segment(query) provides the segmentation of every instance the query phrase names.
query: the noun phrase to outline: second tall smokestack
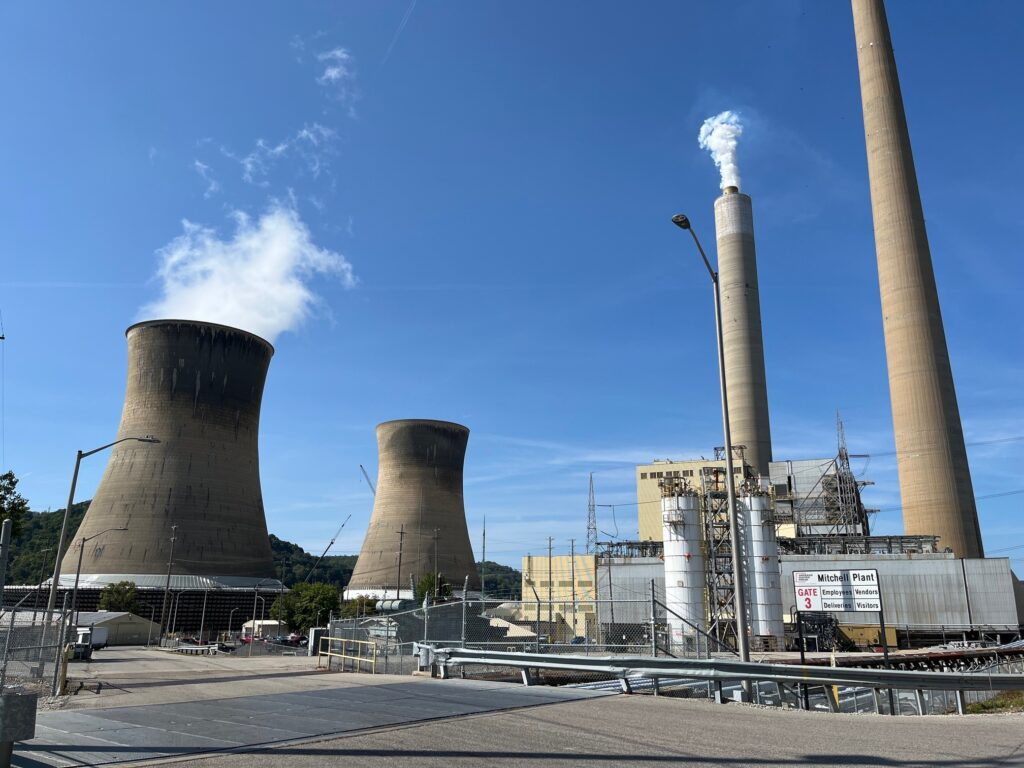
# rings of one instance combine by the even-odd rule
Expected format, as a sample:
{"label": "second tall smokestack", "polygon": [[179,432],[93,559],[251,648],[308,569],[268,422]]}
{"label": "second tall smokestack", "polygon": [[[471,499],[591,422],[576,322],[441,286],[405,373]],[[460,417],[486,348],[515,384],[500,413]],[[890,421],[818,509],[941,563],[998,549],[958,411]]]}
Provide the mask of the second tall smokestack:
{"label": "second tall smokestack", "polygon": [[727,186],[715,203],[715,216],[722,311],[723,340],[730,424],[733,446],[745,446],[744,458],[756,473],[767,476],[772,454],[753,222],[751,199],[733,186]]}
{"label": "second tall smokestack", "polygon": [[856,38],[883,323],[905,533],[909,535],[939,535],[941,547],[950,547],[959,557],[983,557],[983,547],[969,467],[903,102],[883,0],[852,0]]}

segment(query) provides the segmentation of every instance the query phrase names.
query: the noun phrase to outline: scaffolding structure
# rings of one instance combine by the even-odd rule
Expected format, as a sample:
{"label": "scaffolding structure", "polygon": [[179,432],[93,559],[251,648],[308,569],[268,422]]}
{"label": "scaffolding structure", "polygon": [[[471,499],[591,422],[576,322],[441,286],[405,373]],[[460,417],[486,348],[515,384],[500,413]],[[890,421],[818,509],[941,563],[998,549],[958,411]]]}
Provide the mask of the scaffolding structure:
{"label": "scaffolding structure", "polygon": [[[775,472],[772,477],[773,492],[776,502],[776,518],[779,523],[793,524],[795,537],[816,536],[870,536],[870,516],[877,511],[864,506],[860,491],[873,482],[858,479],[852,471],[850,463],[851,455],[847,448],[843,423],[837,413],[837,454],[817,467],[817,476],[810,488],[801,488],[790,473],[784,483]],[[792,465],[800,462],[787,462]]]}
{"label": "scaffolding structure", "polygon": [[700,474],[700,502],[704,525],[704,536],[703,547],[707,574],[706,611],[706,625],[708,633],[717,640],[732,647],[738,647],[737,638],[735,608],[735,586],[730,521],[727,487],[724,470],[717,467],[703,467]]}

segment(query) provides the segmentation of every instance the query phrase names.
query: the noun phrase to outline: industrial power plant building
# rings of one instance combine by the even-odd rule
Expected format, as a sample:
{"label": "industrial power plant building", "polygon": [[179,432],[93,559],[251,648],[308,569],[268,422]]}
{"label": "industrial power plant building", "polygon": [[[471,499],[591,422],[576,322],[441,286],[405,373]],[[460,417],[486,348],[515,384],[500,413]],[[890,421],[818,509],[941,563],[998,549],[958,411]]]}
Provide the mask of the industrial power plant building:
{"label": "industrial power plant building", "polygon": [[[875,511],[864,506],[860,492],[869,481],[857,479],[850,470],[845,446],[841,444],[839,454],[830,458],[773,461],[769,463],[768,475],[775,501],[775,515],[780,536],[788,537],[814,535],[869,535],[870,529],[869,516]],[[643,541],[663,541],[663,527],[661,503],[663,483],[673,480],[685,482],[693,489],[711,488],[725,491],[725,461],[717,450],[714,459],[658,460],[635,467],[639,538]],[[737,486],[757,479],[753,467],[746,462],[744,449],[736,448],[733,465]]]}

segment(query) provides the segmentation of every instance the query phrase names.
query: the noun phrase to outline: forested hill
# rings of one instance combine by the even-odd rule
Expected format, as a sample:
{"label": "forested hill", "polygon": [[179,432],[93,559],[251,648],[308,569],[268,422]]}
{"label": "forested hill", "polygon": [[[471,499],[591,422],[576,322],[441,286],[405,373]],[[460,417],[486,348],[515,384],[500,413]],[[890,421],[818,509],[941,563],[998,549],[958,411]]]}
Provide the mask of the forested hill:
{"label": "forested hill", "polygon": [[[64,509],[52,512],[31,512],[23,519],[21,532],[13,540],[8,565],[6,583],[10,585],[20,585],[37,584],[49,578],[54,566],[54,559],[64,514]],[[84,501],[73,505],[66,536],[65,547],[69,545],[83,518],[90,502]]]}
{"label": "forested hill", "polygon": [[[303,582],[316,562],[319,554],[310,554],[296,544],[281,539],[270,533],[270,538],[276,575],[287,587]],[[308,580],[327,583],[343,588],[350,578],[357,559],[357,555],[326,555]]]}

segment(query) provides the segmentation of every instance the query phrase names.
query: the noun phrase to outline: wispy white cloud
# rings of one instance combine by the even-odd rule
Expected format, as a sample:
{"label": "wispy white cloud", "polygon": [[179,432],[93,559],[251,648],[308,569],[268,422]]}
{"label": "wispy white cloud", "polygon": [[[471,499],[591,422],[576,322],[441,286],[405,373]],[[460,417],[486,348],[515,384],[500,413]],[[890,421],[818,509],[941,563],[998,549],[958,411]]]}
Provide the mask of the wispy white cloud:
{"label": "wispy white cloud", "polygon": [[288,160],[296,160],[304,172],[316,179],[329,170],[330,160],[336,153],[337,134],[334,130],[317,122],[305,125],[293,134],[275,142],[270,142],[262,138],[258,139],[249,153],[239,154],[224,146],[220,148],[222,155],[239,164],[244,182],[265,188],[270,185],[269,176],[277,165]]}
{"label": "wispy white cloud", "polygon": [[193,161],[194,169],[200,177],[206,183],[206,188],[204,192],[204,197],[209,198],[220,190],[220,185],[213,176],[210,166],[197,159]]}
{"label": "wispy white cloud", "polygon": [[293,35],[289,43],[289,47],[295,52],[295,56],[296,62],[301,63],[303,62],[303,58],[306,48],[305,40],[299,35]]}
{"label": "wispy white cloud", "polygon": [[141,316],[151,318],[176,318],[218,323],[241,328],[272,341],[282,332],[297,328],[321,301],[309,284],[318,275],[332,276],[349,288],[357,283],[351,265],[341,254],[318,247],[294,208],[275,204],[255,222],[241,212],[234,213],[235,229],[234,235],[223,239],[213,229],[183,220],[183,233],[158,252],[160,264],[157,275],[162,285],[163,296],[142,309]]}
{"label": "wispy white cloud", "polygon": [[358,98],[359,94],[356,84],[356,76],[354,66],[354,59],[348,50],[342,47],[337,47],[318,53],[317,59],[323,67],[321,74],[317,77],[317,82],[327,90],[331,97],[348,106],[350,116],[354,116],[353,104]]}

